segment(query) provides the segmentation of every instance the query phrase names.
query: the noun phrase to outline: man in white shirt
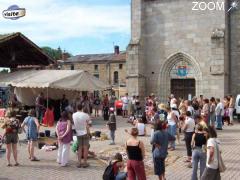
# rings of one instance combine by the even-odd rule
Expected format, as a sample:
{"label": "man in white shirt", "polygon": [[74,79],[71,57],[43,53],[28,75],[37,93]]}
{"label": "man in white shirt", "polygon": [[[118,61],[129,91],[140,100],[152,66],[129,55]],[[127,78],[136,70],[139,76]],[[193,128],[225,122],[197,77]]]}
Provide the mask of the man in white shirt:
{"label": "man in white shirt", "polygon": [[123,117],[127,117],[128,115],[128,111],[129,99],[128,94],[127,92],[123,98],[122,96],[122,100],[121,98],[123,104],[122,109],[123,113]]}
{"label": "man in white shirt", "polygon": [[170,108],[173,104],[177,104],[177,100],[174,96],[174,94],[171,94],[170,97],[171,98],[170,103]]}
{"label": "man in white shirt", "polygon": [[[78,157],[79,165],[77,166],[78,168],[83,167],[85,168],[89,166],[89,165],[87,162],[88,153],[89,143],[89,126],[90,118],[88,114],[83,112],[82,113],[82,108],[83,108],[81,104],[78,104],[77,108],[77,112],[72,115],[73,120],[75,128],[78,141]],[[82,154],[84,163],[82,164]]]}
{"label": "man in white shirt", "polygon": [[187,158],[186,162],[191,162],[192,153],[192,149],[191,144],[192,138],[194,131],[195,125],[195,121],[192,117],[191,119],[191,112],[189,111],[186,112],[186,117],[185,124],[183,128],[183,129],[185,133],[185,138],[184,138],[185,140],[187,152],[188,160]]}

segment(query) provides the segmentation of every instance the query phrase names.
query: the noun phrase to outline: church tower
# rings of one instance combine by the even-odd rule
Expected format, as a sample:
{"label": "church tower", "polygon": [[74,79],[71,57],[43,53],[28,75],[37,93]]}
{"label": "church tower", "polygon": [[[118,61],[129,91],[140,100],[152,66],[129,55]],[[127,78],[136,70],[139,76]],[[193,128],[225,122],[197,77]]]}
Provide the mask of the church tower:
{"label": "church tower", "polygon": [[230,92],[235,96],[238,94],[240,94],[240,3],[238,3],[238,7],[236,9],[232,9],[228,14],[230,19],[229,24],[230,42],[229,40],[230,48]]}
{"label": "church tower", "polygon": [[[231,20],[231,31],[234,36],[231,36],[232,46],[231,56],[236,58],[229,61],[230,56],[228,47],[229,43],[228,25],[226,15],[225,0],[212,1],[206,0],[195,3],[189,0],[132,0],[131,5],[131,40],[127,49],[127,88],[129,95],[139,95],[142,97],[153,93],[163,101],[167,100],[168,96],[172,93],[179,97],[190,99],[194,96],[198,96],[202,94],[206,97],[222,97],[229,93],[230,69],[232,72],[232,77],[236,75],[240,63],[236,60],[239,55],[239,11],[232,15]],[[233,84],[239,84],[240,76],[235,78]]]}

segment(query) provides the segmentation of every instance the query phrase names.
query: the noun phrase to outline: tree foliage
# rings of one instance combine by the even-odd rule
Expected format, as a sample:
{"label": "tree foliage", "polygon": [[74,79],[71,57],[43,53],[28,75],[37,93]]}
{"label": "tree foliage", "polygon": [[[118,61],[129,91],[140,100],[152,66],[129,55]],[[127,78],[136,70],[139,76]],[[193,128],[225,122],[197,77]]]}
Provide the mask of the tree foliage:
{"label": "tree foliage", "polygon": [[66,53],[67,57],[71,57],[72,55],[64,50],[65,51],[62,51],[60,47],[56,48],[58,49],[54,49],[50,47],[45,46],[47,47],[42,47],[42,50],[49,56],[55,60],[59,60],[62,59],[62,53],[64,53],[62,52]]}

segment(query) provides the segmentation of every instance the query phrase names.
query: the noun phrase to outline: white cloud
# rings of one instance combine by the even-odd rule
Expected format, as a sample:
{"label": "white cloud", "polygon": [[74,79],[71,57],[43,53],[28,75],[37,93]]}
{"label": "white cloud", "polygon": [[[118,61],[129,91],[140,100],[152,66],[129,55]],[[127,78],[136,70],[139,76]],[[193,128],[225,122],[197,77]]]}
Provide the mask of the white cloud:
{"label": "white cloud", "polygon": [[80,4],[75,6],[67,3],[67,1],[63,2],[56,0],[22,0],[19,2],[12,0],[0,0],[1,8],[0,6],[0,11],[2,11],[8,7],[9,5],[16,4],[21,7],[26,8],[26,16],[20,19],[14,21],[0,18],[0,33],[21,32],[23,33],[35,41],[39,42],[61,40],[69,38],[82,37],[97,37],[101,38],[108,35],[112,33],[116,33],[129,34],[130,30],[130,7],[122,5],[112,6],[86,6]]}

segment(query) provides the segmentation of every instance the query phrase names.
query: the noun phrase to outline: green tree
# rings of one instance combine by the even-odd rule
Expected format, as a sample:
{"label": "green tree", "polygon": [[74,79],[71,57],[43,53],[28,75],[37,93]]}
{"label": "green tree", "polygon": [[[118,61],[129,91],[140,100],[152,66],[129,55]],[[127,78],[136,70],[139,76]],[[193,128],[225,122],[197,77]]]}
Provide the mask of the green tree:
{"label": "green tree", "polygon": [[[63,52],[59,46],[57,49],[54,49],[50,47],[45,46],[47,47],[42,47],[42,50],[49,56],[55,60],[59,60],[62,59],[62,54]],[[66,52],[67,56],[67,57],[71,57],[72,55],[69,53],[64,51],[65,54]]]}

